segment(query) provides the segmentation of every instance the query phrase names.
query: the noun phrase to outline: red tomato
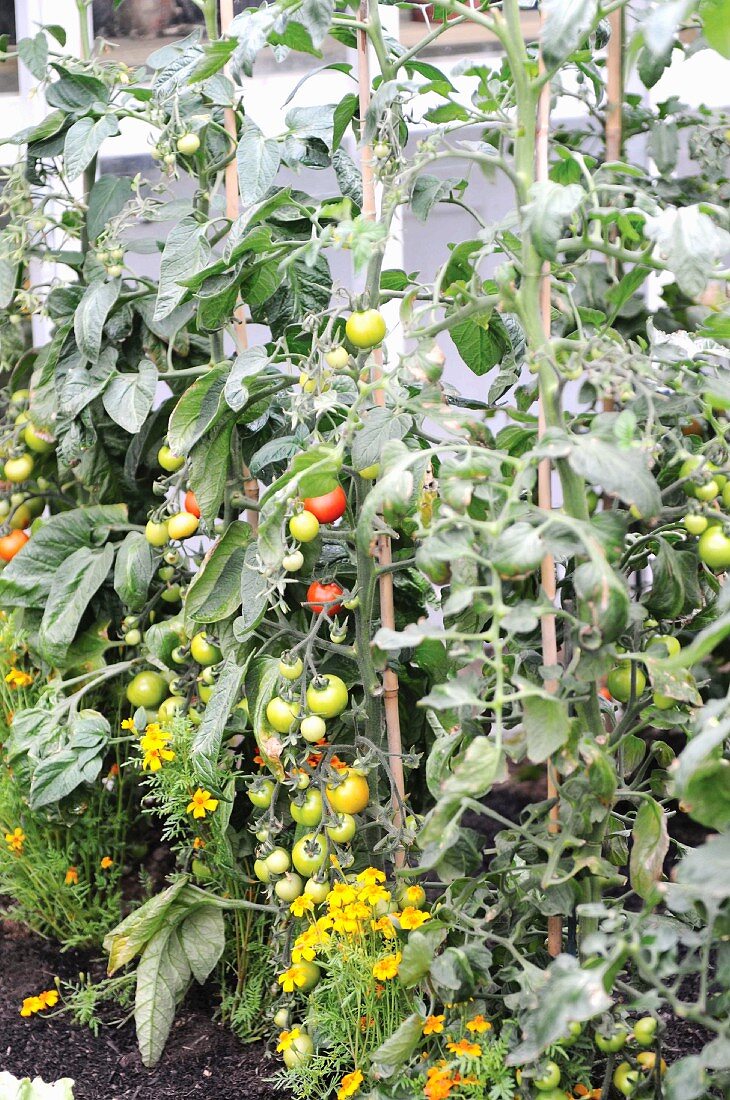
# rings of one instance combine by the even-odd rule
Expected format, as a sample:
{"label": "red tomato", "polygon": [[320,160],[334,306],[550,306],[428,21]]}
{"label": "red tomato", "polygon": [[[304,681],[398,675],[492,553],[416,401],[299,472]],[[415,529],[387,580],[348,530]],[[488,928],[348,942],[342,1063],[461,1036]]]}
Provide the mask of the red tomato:
{"label": "red tomato", "polygon": [[0,538],[0,558],[4,561],[9,562],[29,540],[29,536],[22,530],[13,530],[8,534]]}
{"label": "red tomato", "polygon": [[333,602],[343,595],[343,589],[337,582],[327,582],[313,581],[307,591],[307,602],[313,614],[321,614],[326,604],[328,617],[333,617],[341,610],[342,604]]}
{"label": "red tomato", "polygon": [[200,518],[201,514],[195,495],[191,490],[186,492],[183,506],[185,511],[199,518]]}
{"label": "red tomato", "polygon": [[339,485],[329,493],[315,497],[306,498],[303,503],[305,510],[313,514],[320,523],[331,523],[340,518],[346,512],[347,498],[343,488]]}

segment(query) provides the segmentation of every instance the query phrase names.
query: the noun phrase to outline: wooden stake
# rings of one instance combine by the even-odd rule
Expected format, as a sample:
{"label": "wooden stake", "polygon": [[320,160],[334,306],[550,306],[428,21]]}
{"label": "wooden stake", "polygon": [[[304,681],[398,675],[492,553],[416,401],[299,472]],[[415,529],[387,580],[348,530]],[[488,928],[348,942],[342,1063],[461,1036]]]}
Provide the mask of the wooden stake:
{"label": "wooden stake", "polygon": [[[606,160],[610,162],[620,160],[622,152],[623,62],[623,46],[624,16],[622,7],[610,13],[610,36],[607,49],[606,64],[606,76],[607,98],[605,133],[605,148]],[[603,410],[611,413],[615,408],[615,401],[608,396],[603,402]],[[604,495],[603,507],[607,509],[611,507],[611,497]]]}
{"label": "wooden stake", "polygon": [[[384,702],[389,764],[399,799],[394,801],[393,815],[396,828],[402,825],[401,803],[405,797],[405,789],[399,709],[399,686],[397,674],[388,667],[383,674]],[[365,30],[357,28],[357,51],[360,119],[363,126],[370,103],[370,90],[371,86],[368,37]],[[363,189],[363,216],[374,222],[376,215],[376,198],[371,145],[362,143],[360,147],[361,170]],[[380,574],[379,583],[381,622],[384,627],[395,629],[393,577],[391,571]],[[392,548],[389,536],[381,535],[377,541],[376,557],[380,566],[389,566],[392,562]],[[377,381],[382,377],[383,349],[377,348],[372,351],[372,378]],[[358,17],[360,23],[367,24],[369,17],[369,0],[361,0]],[[374,390],[375,404],[382,406],[386,402],[382,388]],[[405,852],[399,848],[396,852],[396,866],[404,866]]]}
{"label": "wooden stake", "polygon": [[[232,223],[239,215],[239,192],[236,156],[226,165],[225,179],[226,216]],[[234,330],[237,343],[240,349],[248,348],[248,335],[245,317],[245,306],[241,302],[234,314]],[[221,36],[225,35],[233,19],[233,0],[219,0],[220,30]],[[238,137],[235,111],[231,106],[224,109],[224,127],[232,142],[233,147],[237,147]],[[244,482],[244,493],[250,500],[259,500],[259,488],[258,481],[252,477],[248,468],[244,464],[243,468]],[[249,510],[246,518],[255,533],[258,529],[258,512]]]}
{"label": "wooden stake", "polygon": [[[543,85],[538,104],[536,124],[536,153],[535,176],[537,183],[548,181],[549,161],[550,85],[549,81]],[[555,666],[558,662],[558,653],[555,615],[544,615],[541,619],[543,662],[545,666]],[[551,333],[551,293],[550,264],[546,261],[542,267],[539,296],[541,321],[544,336],[549,340]],[[552,509],[552,473],[550,461],[546,458],[540,462],[538,470],[538,504],[541,509],[548,511]],[[557,777],[554,763],[549,759],[547,766],[547,797],[556,800],[550,812],[549,830],[553,833],[559,832],[559,815]],[[552,605],[556,601],[556,570],[553,555],[547,555],[541,563],[541,582],[544,593]],[[548,917],[548,952],[555,958],[562,951],[562,918],[558,915]],[[542,395],[538,399],[538,437],[543,436],[546,427]],[[559,684],[553,680],[545,683],[546,690],[555,693]]]}

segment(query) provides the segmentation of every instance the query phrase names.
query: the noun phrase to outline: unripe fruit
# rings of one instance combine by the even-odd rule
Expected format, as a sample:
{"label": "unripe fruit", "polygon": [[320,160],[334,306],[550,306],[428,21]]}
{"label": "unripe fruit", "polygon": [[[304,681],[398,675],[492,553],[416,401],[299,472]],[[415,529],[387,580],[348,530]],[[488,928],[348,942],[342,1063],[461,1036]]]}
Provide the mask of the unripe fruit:
{"label": "unripe fruit", "polygon": [[167,522],[169,536],[171,540],[183,540],[190,537],[195,534],[198,529],[199,521],[197,517],[185,511],[172,515]]}

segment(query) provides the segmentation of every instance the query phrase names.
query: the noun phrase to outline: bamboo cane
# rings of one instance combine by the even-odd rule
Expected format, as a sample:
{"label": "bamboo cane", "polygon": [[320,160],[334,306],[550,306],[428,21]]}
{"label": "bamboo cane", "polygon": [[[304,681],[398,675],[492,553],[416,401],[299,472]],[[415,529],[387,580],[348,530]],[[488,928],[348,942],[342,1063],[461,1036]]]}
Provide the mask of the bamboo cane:
{"label": "bamboo cane", "polygon": [[[550,81],[543,85],[538,103],[536,126],[536,153],[535,176],[537,182],[547,182],[549,169]],[[558,653],[555,615],[542,615],[541,628],[543,662],[547,667],[558,665]],[[539,296],[541,321],[544,335],[549,340],[551,332],[551,293],[550,264],[546,261],[542,267]],[[538,469],[538,506],[545,511],[552,510],[552,471],[549,459],[542,459]],[[559,807],[556,769],[553,761],[549,759],[547,767],[547,797],[556,800],[551,810],[549,828],[552,833],[559,832]],[[551,604],[555,603],[557,587],[555,562],[553,556],[548,553],[541,563],[541,582],[544,593]],[[562,920],[560,915],[548,916],[548,952],[554,957],[560,954],[562,947]],[[543,436],[546,427],[542,394],[538,402],[538,437]],[[557,681],[552,680],[545,683],[546,690],[555,693],[558,687]]]}
{"label": "bamboo cane", "polygon": [[[384,703],[389,765],[398,796],[393,805],[394,824],[398,829],[402,823],[401,805],[405,797],[405,789],[399,709],[399,686],[397,674],[387,667],[383,675]],[[357,28],[357,50],[360,120],[363,125],[370,103],[371,83],[367,31]],[[360,148],[361,169],[363,190],[363,216],[372,221],[376,218],[376,199],[371,146],[362,142]],[[382,572],[379,578],[381,622],[386,628],[395,629],[393,577],[391,572]],[[381,568],[389,566],[392,561],[392,550],[390,538],[382,534],[377,541],[376,557]],[[376,381],[382,377],[383,356],[381,348],[372,351],[372,378]],[[358,17],[360,24],[367,24],[369,16],[369,0],[361,0]],[[386,402],[382,388],[374,390],[375,404],[382,406]],[[405,852],[399,848],[396,853],[396,866],[404,866]]]}
{"label": "bamboo cane", "polygon": [[[239,213],[239,189],[236,157],[234,155],[225,167],[225,184],[226,216],[233,224]],[[236,341],[240,349],[248,348],[248,335],[244,306],[241,302],[234,313],[234,329]],[[220,34],[225,35],[233,19],[233,0],[219,0]],[[233,107],[226,107],[224,111],[224,127],[232,142],[233,147],[237,147],[238,137],[235,111]],[[252,478],[249,469],[243,465],[244,493],[250,500],[258,500],[259,494],[258,480]],[[258,512],[249,509],[246,518],[255,533],[258,529]]]}
{"label": "bamboo cane", "polygon": [[[621,158],[622,150],[623,54],[624,17],[622,8],[618,8],[609,15],[610,35],[607,49],[606,62],[606,78],[607,100],[605,132],[605,152],[607,161],[616,161]],[[604,411],[610,412],[614,410],[615,402],[608,396],[603,402]],[[603,508],[609,508],[611,503],[610,497],[604,497]]]}

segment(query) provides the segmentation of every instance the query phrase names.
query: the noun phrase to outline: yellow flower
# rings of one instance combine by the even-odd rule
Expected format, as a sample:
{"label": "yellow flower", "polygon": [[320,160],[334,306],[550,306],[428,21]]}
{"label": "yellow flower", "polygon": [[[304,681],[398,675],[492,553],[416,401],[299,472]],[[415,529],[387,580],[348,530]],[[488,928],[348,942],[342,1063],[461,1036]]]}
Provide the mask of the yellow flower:
{"label": "yellow flower", "polygon": [[402,956],[400,951],[394,955],[390,955],[379,961],[373,967],[372,972],[374,977],[379,981],[385,981],[396,977]]}
{"label": "yellow flower", "polygon": [[33,681],[33,677],[25,671],[13,667],[5,677],[5,681],[12,688],[21,688],[29,686]]}
{"label": "yellow flower", "polygon": [[382,903],[386,904],[390,902],[391,898],[391,893],[379,885],[366,885],[360,891],[359,896],[360,900],[372,906]]}
{"label": "yellow flower", "polygon": [[446,1044],[446,1049],[460,1057],[480,1057],[482,1053],[481,1047],[477,1044],[465,1038],[463,1038],[457,1041],[453,1041]]}
{"label": "yellow flower", "polygon": [[371,922],[371,929],[382,934],[385,939],[392,939],[396,937],[396,931],[390,918],[385,915]]}
{"label": "yellow flower", "polygon": [[113,864],[113,860],[110,856],[105,856],[100,860],[100,865],[101,869],[106,870],[110,868]]}
{"label": "yellow flower", "polygon": [[425,1035],[438,1034],[443,1032],[444,1028],[445,1015],[441,1014],[442,1015],[431,1015],[427,1017],[423,1025],[423,1034]]}
{"label": "yellow flower", "polygon": [[64,878],[65,885],[74,885],[78,884],[79,878],[79,874],[77,868],[74,866],[70,866],[65,873],[65,880]]}
{"label": "yellow flower", "polygon": [[295,1027],[290,1030],[285,1030],[280,1033],[279,1037],[279,1041],[277,1045],[277,1052],[281,1053],[289,1049],[297,1038],[301,1035],[301,1031],[299,1027]]}
{"label": "yellow flower", "polygon": [[357,892],[351,885],[337,881],[332,888],[327,897],[327,901],[329,909],[340,908],[353,902],[357,899]]}
{"label": "yellow flower", "polygon": [[12,833],[5,833],[5,840],[9,850],[16,854],[20,854],[23,850],[23,846],[26,839],[25,835],[20,827],[16,827]]}
{"label": "yellow flower", "polygon": [[[172,761],[175,757],[175,752],[160,746],[159,748],[152,748],[145,752],[142,763],[142,771],[149,770],[153,772],[159,771],[163,765],[163,761]],[[195,816],[201,816],[196,814]]]}
{"label": "yellow flower", "polygon": [[42,991],[40,994],[25,998],[20,1009],[20,1015],[24,1017],[29,1017],[33,1014],[55,1005],[58,1002],[59,996],[57,989]]}
{"label": "yellow flower", "polygon": [[38,998],[41,1002],[43,1007],[54,1007],[59,999],[59,994],[57,989],[50,990],[44,991],[38,995]]}
{"label": "yellow flower", "polygon": [[122,720],[121,725],[122,730],[134,731],[136,729],[135,724],[133,719],[129,718]]}
{"label": "yellow flower", "polygon": [[414,903],[422,900],[423,894],[423,888],[419,885],[415,884],[407,887],[403,892],[403,895],[410,906],[414,904],[416,908],[420,907]]}
{"label": "yellow flower", "polygon": [[357,875],[357,881],[366,886],[373,886],[385,882],[386,878],[385,874],[377,868],[369,867]]}
{"label": "yellow flower", "polygon": [[302,917],[305,913],[313,910],[314,906],[313,900],[308,896],[303,894],[296,898],[290,905],[290,910],[295,917]]}
{"label": "yellow flower", "polygon": [[428,913],[417,909],[412,906],[406,906],[399,916],[399,922],[402,929],[409,930],[417,929],[432,916]]}
{"label": "yellow flower", "polygon": [[492,1029],[492,1024],[482,1014],[478,1014],[468,1021],[466,1025],[467,1030],[477,1033],[482,1033]]}
{"label": "yellow flower", "polygon": [[143,752],[147,752],[153,750],[165,747],[168,742],[172,739],[172,735],[168,732],[161,729],[157,723],[152,723],[146,728],[145,732],[140,738],[140,746]]}
{"label": "yellow flower", "polygon": [[291,966],[288,970],[279,975],[277,980],[282,987],[284,992],[290,993],[306,984],[308,977],[307,969],[301,965],[296,964]]}
{"label": "yellow flower", "polygon": [[363,1073],[359,1070],[355,1070],[343,1076],[337,1095],[337,1100],[346,1100],[358,1092],[363,1081]]}
{"label": "yellow flower", "polygon": [[192,800],[187,807],[187,813],[192,813],[194,818],[198,819],[205,818],[207,812],[211,813],[215,811],[219,803],[217,799],[212,798],[209,791],[198,788],[192,796]]}

